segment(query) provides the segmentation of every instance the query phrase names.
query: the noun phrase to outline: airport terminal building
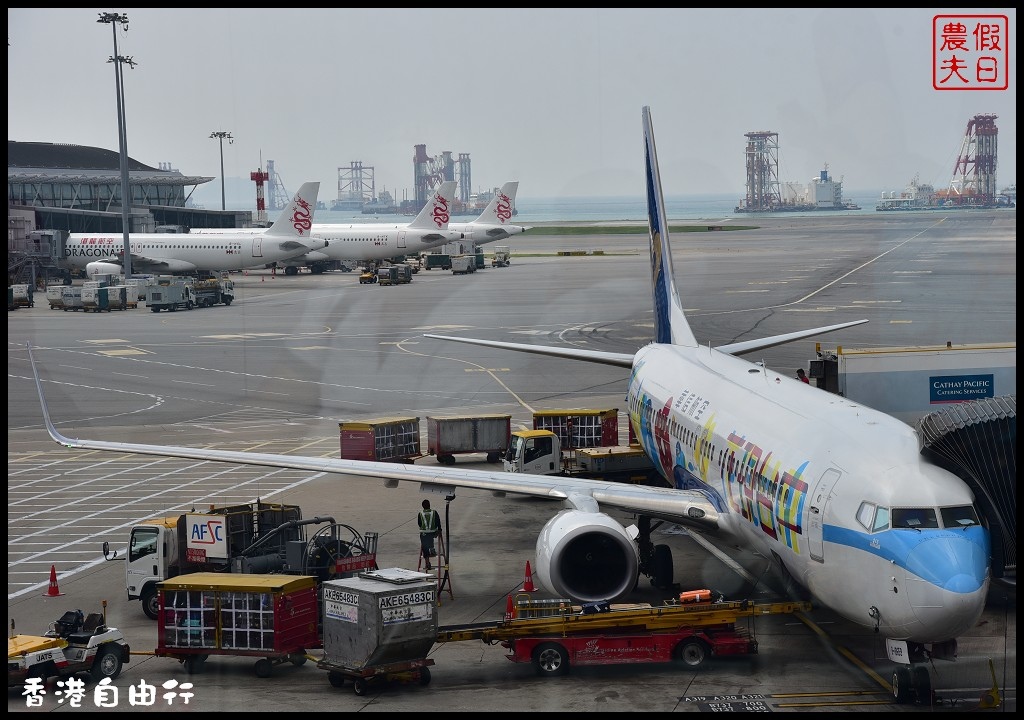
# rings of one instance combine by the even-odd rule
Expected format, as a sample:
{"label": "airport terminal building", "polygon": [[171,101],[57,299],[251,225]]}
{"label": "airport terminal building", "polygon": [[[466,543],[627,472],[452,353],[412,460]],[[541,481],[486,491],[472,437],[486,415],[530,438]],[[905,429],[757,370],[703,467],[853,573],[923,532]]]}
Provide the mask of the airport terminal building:
{"label": "airport terminal building", "polygon": [[[63,242],[71,232],[122,232],[122,205],[120,156],[118,152],[95,147],[67,144],[8,141],[8,283],[45,283],[48,278],[65,276],[59,260],[63,257]],[[197,186],[212,181],[214,177],[185,175],[170,168],[153,168],[128,157],[129,232],[179,232],[192,227],[234,228],[250,225],[253,220],[249,211],[207,210],[190,206],[189,197]]]}

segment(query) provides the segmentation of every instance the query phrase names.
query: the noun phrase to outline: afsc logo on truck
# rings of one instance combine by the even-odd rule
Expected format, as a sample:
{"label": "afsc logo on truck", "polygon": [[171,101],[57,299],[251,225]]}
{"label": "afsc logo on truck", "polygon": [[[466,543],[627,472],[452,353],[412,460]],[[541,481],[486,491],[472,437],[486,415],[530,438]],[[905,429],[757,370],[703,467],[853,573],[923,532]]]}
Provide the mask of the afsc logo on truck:
{"label": "afsc logo on truck", "polygon": [[189,562],[204,562],[211,559],[227,559],[228,555],[225,528],[226,518],[222,515],[199,515],[187,514],[185,518],[186,528],[186,557]]}

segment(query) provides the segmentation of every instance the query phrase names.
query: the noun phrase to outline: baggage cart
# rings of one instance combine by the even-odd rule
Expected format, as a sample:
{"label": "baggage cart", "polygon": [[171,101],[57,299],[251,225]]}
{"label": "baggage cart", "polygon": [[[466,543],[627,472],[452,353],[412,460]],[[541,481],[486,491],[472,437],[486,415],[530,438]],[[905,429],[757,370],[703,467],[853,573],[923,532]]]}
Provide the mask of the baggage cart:
{"label": "baggage cart", "polygon": [[347,459],[389,462],[411,462],[421,456],[419,417],[387,417],[357,421],[339,421],[340,458]]}
{"label": "baggage cart", "polygon": [[190,674],[199,671],[210,656],[219,655],[256,657],[254,672],[259,677],[270,677],[273,666],[286,662],[299,666],[307,661],[307,650],[321,647],[318,626],[317,577],[279,574],[260,575],[229,573],[201,572],[181,575],[158,584],[158,646],[154,655],[178,659]]}

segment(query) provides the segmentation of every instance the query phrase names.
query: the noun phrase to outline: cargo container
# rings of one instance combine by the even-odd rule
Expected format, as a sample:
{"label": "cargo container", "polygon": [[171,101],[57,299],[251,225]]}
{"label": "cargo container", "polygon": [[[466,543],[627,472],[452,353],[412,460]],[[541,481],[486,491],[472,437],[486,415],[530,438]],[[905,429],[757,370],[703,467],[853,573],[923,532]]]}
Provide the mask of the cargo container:
{"label": "cargo container", "polygon": [[62,284],[56,285],[50,285],[46,286],[46,296],[50,309],[62,309],[64,306],[64,298],[65,292],[71,290],[70,286],[66,286]]}
{"label": "cargo container", "polygon": [[473,453],[487,453],[487,462],[498,463],[508,447],[511,429],[511,415],[492,414],[472,416],[443,416],[427,417],[428,446],[427,453],[436,456],[439,463],[446,464],[454,464],[456,454]]}
{"label": "cargo container", "polygon": [[382,418],[356,421],[343,421],[339,423],[340,458],[361,460],[393,462],[410,462],[421,456],[419,417],[386,417]]}
{"label": "cargo container", "polygon": [[377,284],[381,286],[390,285],[395,285],[399,284],[398,268],[392,265],[380,267],[376,270]]}
{"label": "cargo container", "polygon": [[13,305],[16,307],[34,307],[34,293],[31,285],[27,284],[17,284],[10,286],[9,290],[13,295]]}
{"label": "cargo container", "polygon": [[320,648],[317,579],[312,576],[268,574],[263,575],[202,572],[179,576],[159,583],[158,646],[154,655],[175,658],[182,662],[189,673],[197,672],[211,655],[259,656],[254,668],[257,677],[269,677],[274,665],[288,661],[297,666],[305,663],[307,650]]}
{"label": "cargo container", "polygon": [[400,568],[386,568],[362,573],[355,577],[326,581],[322,586],[323,657],[317,666],[328,671],[331,684],[338,687],[351,678],[355,694],[363,695],[371,683],[389,680],[401,673],[413,673],[420,684],[427,684],[430,678],[427,655],[437,639],[438,621],[437,584],[429,575]]}
{"label": "cargo container", "polygon": [[615,445],[619,444],[618,435],[618,408],[604,409],[539,410],[533,413],[533,429],[538,430],[549,430],[557,436],[563,450]]}
{"label": "cargo container", "polygon": [[451,257],[451,269],[453,274],[468,274],[474,272],[476,268],[475,263],[475,256],[471,255],[459,255]]}

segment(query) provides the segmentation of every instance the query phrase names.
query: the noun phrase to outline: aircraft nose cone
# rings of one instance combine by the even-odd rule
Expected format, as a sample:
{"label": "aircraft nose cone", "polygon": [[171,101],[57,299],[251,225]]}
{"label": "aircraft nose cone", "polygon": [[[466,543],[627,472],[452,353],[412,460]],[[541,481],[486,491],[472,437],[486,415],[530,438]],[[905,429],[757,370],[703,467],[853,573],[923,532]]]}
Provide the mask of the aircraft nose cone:
{"label": "aircraft nose cone", "polygon": [[984,609],[989,584],[988,555],[982,532],[960,535],[945,534],[920,543],[908,556],[906,586],[913,611],[918,620],[928,626],[936,636],[933,640],[954,638],[968,631],[976,624]]}

